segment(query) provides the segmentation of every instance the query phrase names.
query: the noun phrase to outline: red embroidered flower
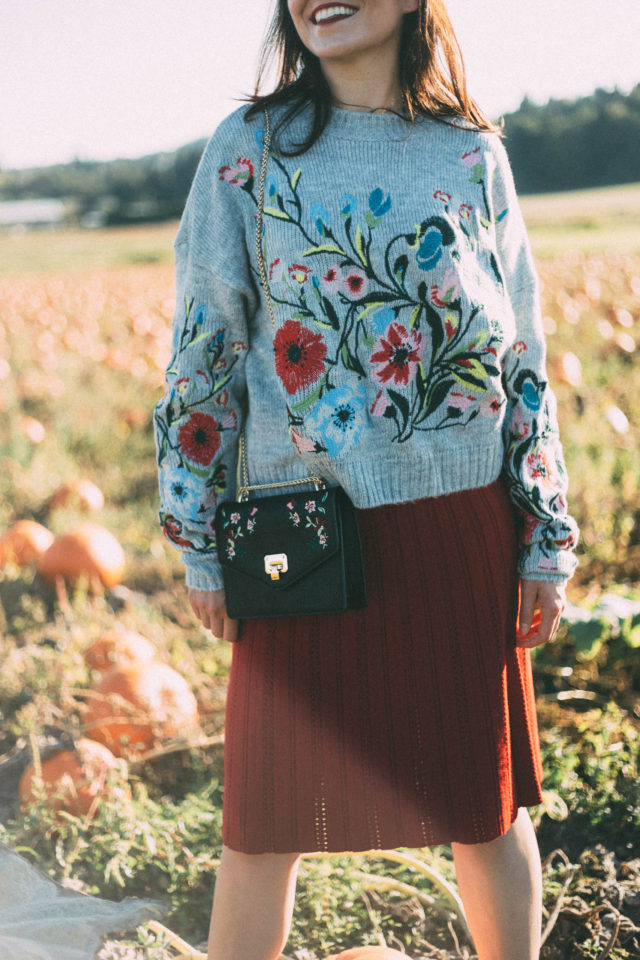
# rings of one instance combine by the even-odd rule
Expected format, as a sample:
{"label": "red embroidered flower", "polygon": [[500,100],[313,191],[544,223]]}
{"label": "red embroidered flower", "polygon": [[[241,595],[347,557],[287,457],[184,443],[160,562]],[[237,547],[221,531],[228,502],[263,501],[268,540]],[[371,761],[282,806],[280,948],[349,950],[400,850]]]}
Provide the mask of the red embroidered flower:
{"label": "red embroidered flower", "polygon": [[444,201],[442,202],[448,203],[451,198],[451,195],[439,189],[434,192],[433,197],[436,199],[440,199]]}
{"label": "red embroidered flower", "polygon": [[357,268],[352,268],[347,274],[344,279],[342,287],[343,291],[349,299],[356,301],[362,298],[365,294],[369,283],[368,279],[363,271]]}
{"label": "red embroidered flower", "polygon": [[249,158],[239,157],[237,161],[237,166],[233,167],[225,166],[219,168],[219,179],[227,182],[232,185],[243,185],[254,176],[254,167]]}
{"label": "red embroidered flower", "polygon": [[512,348],[517,355],[528,349],[526,343],[523,341],[516,341],[512,346]]}
{"label": "red embroidered flower", "polygon": [[464,203],[462,203],[459,208],[458,212],[459,216],[463,219],[470,220],[470,215],[473,209],[471,205]]}
{"label": "red embroidered flower", "polygon": [[539,525],[540,521],[520,508],[517,508],[524,521],[524,527],[521,536],[522,541],[524,544],[528,544],[532,542],[532,538],[535,531]]}
{"label": "red embroidered flower", "polygon": [[182,451],[189,460],[202,465],[209,465],[219,448],[221,443],[219,432],[219,424],[212,416],[199,412],[195,412],[190,415],[188,419],[178,430],[178,442]]}
{"label": "red embroidered flower", "polygon": [[312,271],[310,267],[298,264],[294,264],[289,267],[289,272],[293,280],[294,280],[300,284],[305,283]]}
{"label": "red embroidered flower", "polygon": [[180,536],[182,529],[182,523],[170,514],[166,514],[163,518],[161,524],[164,536],[169,541],[181,546],[190,547],[194,545],[188,540]]}
{"label": "red embroidered flower", "polygon": [[377,345],[379,349],[370,358],[369,363],[378,364],[375,374],[382,383],[386,383],[393,379],[394,383],[406,386],[414,378],[419,363],[424,353],[425,345],[421,334],[415,330],[410,332],[404,327],[393,321],[389,326],[384,336],[380,337]]}
{"label": "red embroidered flower", "polygon": [[315,382],[325,371],[326,346],[321,335],[302,327],[299,322],[289,319],[275,335],[274,344],[276,370],[288,393],[293,394],[302,388]]}
{"label": "red embroidered flower", "polygon": [[330,294],[336,294],[343,284],[343,278],[341,269],[339,265],[336,264],[329,267],[326,273],[321,279],[321,285],[324,291]]}
{"label": "red embroidered flower", "polygon": [[280,262],[280,258],[277,258],[270,264],[269,269],[269,280],[273,280],[273,273],[274,269]]}

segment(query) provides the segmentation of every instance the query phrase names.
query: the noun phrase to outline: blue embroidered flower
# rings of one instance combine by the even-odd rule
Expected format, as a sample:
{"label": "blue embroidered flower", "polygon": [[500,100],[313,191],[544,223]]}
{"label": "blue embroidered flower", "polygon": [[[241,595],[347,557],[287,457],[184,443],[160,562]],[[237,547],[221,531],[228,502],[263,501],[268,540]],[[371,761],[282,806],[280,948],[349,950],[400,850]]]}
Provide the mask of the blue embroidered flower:
{"label": "blue embroidered flower", "polygon": [[208,307],[204,304],[200,304],[196,310],[195,320],[196,324],[200,326],[207,320],[208,314]]}
{"label": "blue embroidered flower", "polygon": [[396,319],[395,312],[390,307],[386,306],[373,314],[371,318],[372,323],[375,333],[379,336],[385,333],[391,323],[393,323]]}
{"label": "blue embroidered flower", "polygon": [[271,176],[266,179],[265,184],[265,192],[269,200],[273,200],[277,196],[278,192],[278,183],[276,177]]}
{"label": "blue embroidered flower", "polygon": [[359,441],[362,431],[366,424],[366,392],[363,384],[358,383],[354,389],[347,385],[329,390],[315,407],[307,422],[314,432],[319,434],[330,456],[336,456]]}
{"label": "blue embroidered flower", "polygon": [[341,216],[346,219],[354,213],[357,207],[357,199],[352,195],[345,195],[340,199]]}
{"label": "blue embroidered flower", "polygon": [[224,343],[225,333],[224,329],[219,329],[213,336],[208,339],[205,345],[206,349],[211,352],[215,351],[217,348],[221,348]]}
{"label": "blue embroidered flower", "polygon": [[192,477],[188,471],[175,467],[165,473],[161,471],[160,478],[162,503],[166,505],[168,512],[179,517],[184,516],[196,516],[199,505],[196,492],[192,484]]}
{"label": "blue embroidered flower", "polygon": [[536,387],[531,379],[527,379],[522,383],[521,390],[522,398],[525,406],[531,410],[536,411],[540,409],[541,404],[540,397],[536,388]]}
{"label": "blue embroidered flower", "polygon": [[257,143],[261,150],[264,149],[264,140],[265,130],[262,128],[260,128],[255,130],[254,136]]}
{"label": "blue embroidered flower", "polygon": [[442,233],[437,227],[433,226],[428,228],[421,242],[416,255],[416,258],[419,269],[425,271],[433,269],[441,259],[443,239]]}
{"label": "blue embroidered flower", "polygon": [[330,225],[330,217],[329,213],[323,205],[319,203],[313,203],[310,208],[310,214],[314,222],[316,229],[321,236],[325,236],[327,227]]}
{"label": "blue embroidered flower", "polygon": [[390,195],[384,196],[384,191],[380,188],[375,188],[368,197],[369,208],[374,217],[379,218],[381,217],[389,211],[391,207],[391,200]]}

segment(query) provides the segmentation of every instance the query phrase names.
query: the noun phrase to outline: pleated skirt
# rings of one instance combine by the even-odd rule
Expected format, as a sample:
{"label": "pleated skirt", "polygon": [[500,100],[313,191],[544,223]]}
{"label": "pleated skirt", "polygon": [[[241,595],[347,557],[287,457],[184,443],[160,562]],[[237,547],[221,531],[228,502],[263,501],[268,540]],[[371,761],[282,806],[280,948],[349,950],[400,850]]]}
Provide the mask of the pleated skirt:
{"label": "pleated skirt", "polygon": [[530,652],[515,646],[519,593],[515,515],[501,478],[485,487],[358,511],[368,591],[368,608],[340,614],[243,620],[233,650],[227,699],[224,755],[223,844],[245,853],[330,851],[341,852],[491,841],[508,830],[520,807],[540,804],[542,772]]}

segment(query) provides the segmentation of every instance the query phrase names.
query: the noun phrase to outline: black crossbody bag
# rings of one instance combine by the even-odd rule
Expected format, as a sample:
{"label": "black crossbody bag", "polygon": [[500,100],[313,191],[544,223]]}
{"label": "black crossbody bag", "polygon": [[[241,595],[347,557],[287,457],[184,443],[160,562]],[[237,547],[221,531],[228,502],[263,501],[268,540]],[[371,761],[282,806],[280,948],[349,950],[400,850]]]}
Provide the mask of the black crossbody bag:
{"label": "black crossbody bag", "polygon": [[[365,608],[367,604],[361,544],[355,508],[344,490],[338,486],[328,486],[321,477],[312,476],[299,480],[250,486],[244,426],[239,439],[238,474],[236,500],[221,502],[216,511],[214,523],[219,560],[222,567],[227,614],[235,619],[333,613]],[[270,140],[269,116],[265,110],[265,132],[259,190],[256,242],[259,269],[274,333],[275,323],[262,248],[262,232],[265,182]],[[251,491],[284,488],[284,493],[253,497]],[[297,488],[311,484],[314,490],[301,491]]]}

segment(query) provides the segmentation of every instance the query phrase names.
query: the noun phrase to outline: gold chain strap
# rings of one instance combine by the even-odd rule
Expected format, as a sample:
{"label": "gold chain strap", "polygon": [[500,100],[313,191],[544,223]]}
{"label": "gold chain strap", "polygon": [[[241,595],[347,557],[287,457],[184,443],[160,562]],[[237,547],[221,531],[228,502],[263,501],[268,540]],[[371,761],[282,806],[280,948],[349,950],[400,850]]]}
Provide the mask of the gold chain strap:
{"label": "gold chain strap", "polygon": [[[258,210],[256,221],[256,250],[262,285],[264,289],[273,332],[275,336],[275,321],[264,260],[262,242],[264,195],[270,140],[270,118],[265,109],[265,129],[261,168],[259,181]],[[312,476],[297,480],[257,485],[250,486],[246,448],[246,438],[244,424],[239,439],[239,467],[242,471],[242,485],[238,484],[237,495],[237,501],[248,500],[249,490],[281,488],[296,486],[311,483],[315,485],[316,489],[323,489],[326,485],[322,477]]]}

